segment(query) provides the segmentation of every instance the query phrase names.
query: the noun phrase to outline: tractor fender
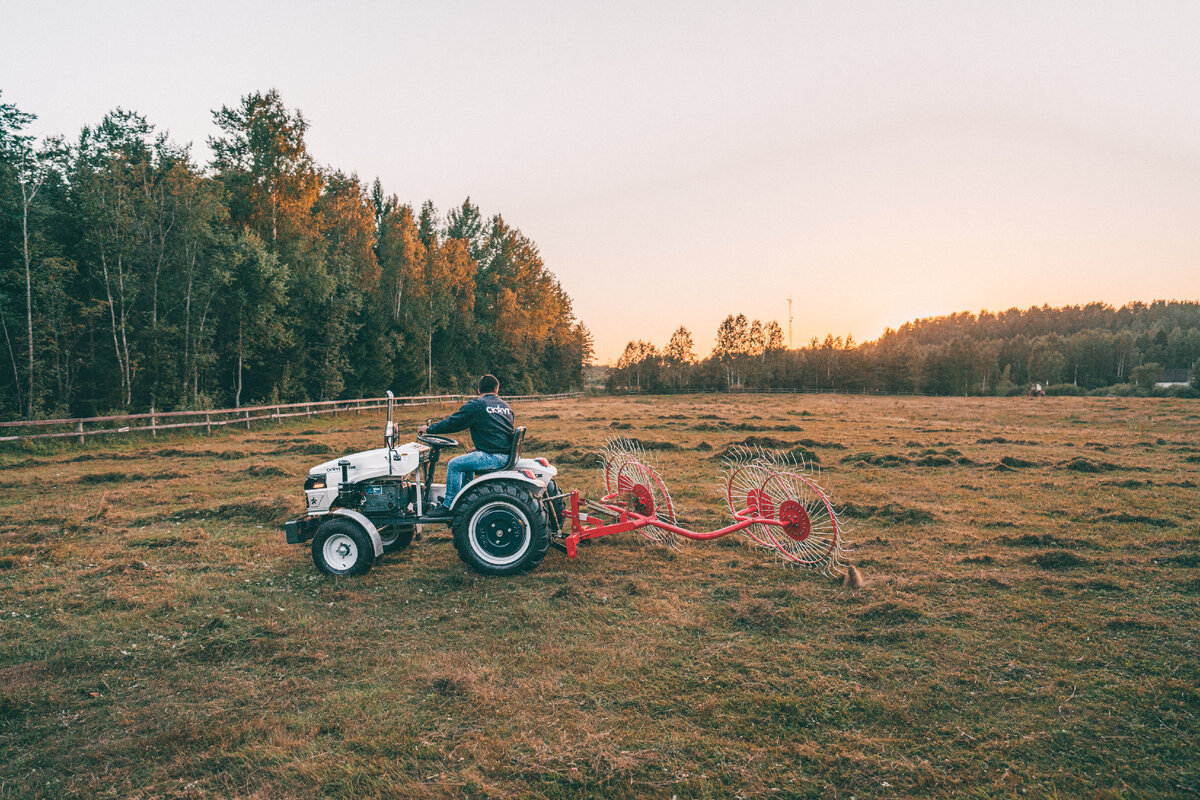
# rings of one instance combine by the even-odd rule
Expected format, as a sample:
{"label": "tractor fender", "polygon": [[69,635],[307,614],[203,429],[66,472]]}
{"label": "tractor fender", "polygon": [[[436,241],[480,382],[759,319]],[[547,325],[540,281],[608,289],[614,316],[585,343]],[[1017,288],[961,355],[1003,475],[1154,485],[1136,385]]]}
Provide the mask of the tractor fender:
{"label": "tractor fender", "polygon": [[328,516],[339,515],[347,517],[355,522],[363,528],[370,538],[373,545],[375,557],[381,557],[384,551],[381,537],[375,525],[365,516],[356,510],[343,508],[339,508],[332,511]]}
{"label": "tractor fender", "polygon": [[545,487],[543,483],[535,479],[530,478],[517,470],[501,470],[482,474],[463,486],[450,506],[453,510],[467,494],[468,490],[480,484],[493,481],[518,482],[528,485],[531,492],[535,495],[541,494]]}

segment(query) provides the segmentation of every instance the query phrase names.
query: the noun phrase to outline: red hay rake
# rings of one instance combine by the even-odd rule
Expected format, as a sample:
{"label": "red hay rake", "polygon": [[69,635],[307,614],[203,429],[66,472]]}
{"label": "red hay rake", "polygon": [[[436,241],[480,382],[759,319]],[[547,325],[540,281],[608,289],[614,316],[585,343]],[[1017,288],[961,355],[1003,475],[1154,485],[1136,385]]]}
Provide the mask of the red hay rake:
{"label": "red hay rake", "polygon": [[843,524],[825,492],[818,486],[816,471],[800,460],[762,449],[738,448],[726,458],[725,497],[735,523],[714,531],[698,532],[678,526],[673,501],[660,474],[638,442],[622,438],[609,441],[600,454],[606,493],[600,501],[581,500],[577,490],[569,493],[570,507],[563,512],[571,527],[562,544],[569,558],[575,558],[579,542],[635,530],[650,544],[678,547],[679,539],[710,540],[741,531],[755,545],[771,551],[786,563],[811,568],[833,577],[845,572],[842,546]]}

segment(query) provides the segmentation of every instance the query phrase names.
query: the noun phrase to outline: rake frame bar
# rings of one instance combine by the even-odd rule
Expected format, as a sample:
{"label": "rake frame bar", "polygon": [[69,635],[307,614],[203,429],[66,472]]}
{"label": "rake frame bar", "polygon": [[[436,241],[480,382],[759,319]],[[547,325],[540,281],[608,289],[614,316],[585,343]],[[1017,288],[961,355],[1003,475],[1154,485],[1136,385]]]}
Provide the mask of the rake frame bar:
{"label": "rake frame bar", "polygon": [[[661,520],[653,513],[640,513],[629,508],[630,501],[622,499],[619,493],[606,494],[600,501],[581,500],[577,489],[570,493],[570,506],[565,515],[571,530],[562,543],[569,558],[576,558],[577,547],[580,542],[633,531],[648,527],[658,528],[688,539],[703,541],[710,540],[741,531],[758,524],[778,527],[785,530],[790,526],[788,522],[768,517],[762,517],[748,511],[733,514],[738,521],[728,526],[712,531],[698,532]],[[594,510],[612,515],[616,520],[607,523],[594,521],[591,517],[581,511],[581,503]]]}
{"label": "rake frame bar", "polygon": [[843,573],[842,546],[843,524],[825,492],[817,483],[817,470],[803,460],[759,448],[742,447],[731,450],[726,459],[725,497],[734,523],[712,531],[697,531],[681,526],[676,519],[674,504],[654,462],[639,441],[622,438],[610,440],[599,454],[606,494],[598,501],[580,498],[578,490],[558,496],[570,499],[570,508],[562,512],[563,524],[554,544],[575,559],[579,543],[615,534],[637,531],[651,544],[677,547],[680,538],[706,541],[742,531],[752,544],[771,552],[786,564],[815,569],[832,576]]}

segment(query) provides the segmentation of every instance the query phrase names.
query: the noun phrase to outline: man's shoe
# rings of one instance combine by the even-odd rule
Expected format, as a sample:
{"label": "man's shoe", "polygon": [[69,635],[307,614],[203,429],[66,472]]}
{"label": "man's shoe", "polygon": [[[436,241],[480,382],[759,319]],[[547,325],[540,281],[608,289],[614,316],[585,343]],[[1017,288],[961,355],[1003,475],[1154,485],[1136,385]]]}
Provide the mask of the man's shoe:
{"label": "man's shoe", "polygon": [[424,514],[425,518],[439,520],[443,519],[448,520],[453,516],[452,510],[443,505],[439,504],[435,508],[431,509]]}

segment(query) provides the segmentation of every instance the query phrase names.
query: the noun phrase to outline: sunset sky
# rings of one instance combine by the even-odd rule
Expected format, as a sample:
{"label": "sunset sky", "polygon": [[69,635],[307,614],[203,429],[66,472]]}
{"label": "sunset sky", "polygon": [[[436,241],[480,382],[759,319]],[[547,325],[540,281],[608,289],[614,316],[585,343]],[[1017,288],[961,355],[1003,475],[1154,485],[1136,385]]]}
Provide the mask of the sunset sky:
{"label": "sunset sky", "polygon": [[738,312],[787,325],[787,296],[794,299],[794,344],[831,332],[865,341],[914,317],[970,310],[1200,296],[1200,3],[975,3],[971,2],[845,3],[310,3],[4,2],[0,6],[0,88],[3,99],[39,116],[35,133],[73,136],[116,106],[139,111],[207,162],[212,109],[273,86],[310,121],[309,149],[318,162],[373,178],[414,206],[431,197],[443,212],[469,195],[488,214],[498,212],[536,241],[595,336],[600,361],[615,358],[631,337],[664,344],[674,327],[686,325],[706,355],[721,317]]}

